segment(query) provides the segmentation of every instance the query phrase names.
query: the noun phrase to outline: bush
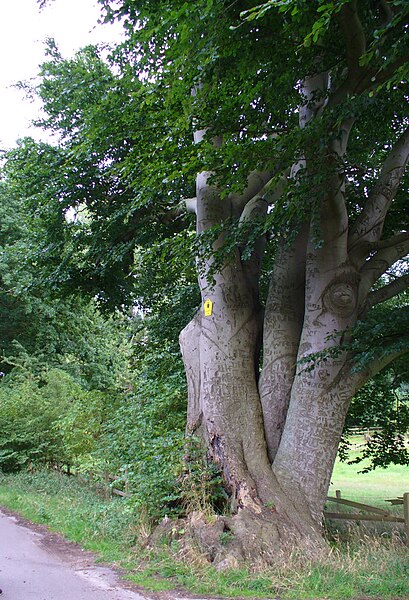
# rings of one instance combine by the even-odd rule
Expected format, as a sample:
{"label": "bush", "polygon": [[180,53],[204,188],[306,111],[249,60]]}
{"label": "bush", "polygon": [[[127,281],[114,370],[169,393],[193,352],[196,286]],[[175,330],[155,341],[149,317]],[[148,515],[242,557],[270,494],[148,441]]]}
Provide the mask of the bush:
{"label": "bush", "polygon": [[11,376],[4,377],[0,384],[0,469],[5,472],[14,472],[31,465],[71,465],[78,462],[80,456],[90,452],[94,449],[94,443],[98,433],[98,415],[101,411],[103,397],[102,393],[85,391],[68,373],[56,368],[42,370],[35,374],[31,371],[14,369]]}
{"label": "bush", "polygon": [[140,369],[136,372],[132,390],[118,401],[116,409],[104,425],[104,432],[97,454],[100,461],[105,463],[107,470],[113,474],[126,473],[132,495],[132,501],[137,509],[148,513],[151,518],[156,519],[172,510],[171,506],[178,497],[178,476],[183,455],[186,403],[186,397],[184,377],[179,367],[169,355],[166,360],[169,368],[167,379],[158,377],[153,365],[148,359],[138,365]]}

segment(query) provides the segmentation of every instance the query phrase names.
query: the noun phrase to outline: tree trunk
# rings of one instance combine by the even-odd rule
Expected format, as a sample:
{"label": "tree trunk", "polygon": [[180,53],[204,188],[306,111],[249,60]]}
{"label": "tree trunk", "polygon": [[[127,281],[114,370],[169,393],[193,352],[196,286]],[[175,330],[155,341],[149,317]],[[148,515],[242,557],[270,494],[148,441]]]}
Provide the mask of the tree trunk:
{"label": "tree trunk", "polygon": [[[202,309],[181,333],[180,342],[187,375],[189,395],[188,408],[188,431],[198,433],[204,440],[211,458],[220,467],[232,499],[233,516],[225,526],[235,534],[232,543],[226,546],[225,551],[239,558],[271,560],[278,550],[296,545],[315,555],[322,544],[319,519],[313,520],[307,503],[284,492],[272,469],[268,453],[262,407],[258,386],[259,361],[263,312],[251,283],[258,278],[249,276],[249,262],[243,267],[238,248],[221,269],[211,277],[212,256],[199,271],[203,307],[211,301],[211,314]],[[223,206],[213,189],[205,188],[198,210],[198,231],[208,228],[221,217],[226,218],[226,201]],[[224,240],[218,239],[213,248],[213,252]]]}
{"label": "tree trunk", "polygon": [[[312,521],[307,505],[298,500],[297,505],[284,493],[271,468],[266,445],[261,405],[256,376],[261,324],[259,311],[253,306],[252,297],[245,289],[239,268],[232,265],[216,276],[216,283],[212,291],[213,311],[211,316],[197,315],[181,334],[180,339],[189,385],[188,430],[199,434],[204,439],[212,459],[220,468],[231,496],[233,517],[225,522],[225,528],[235,534],[232,542],[223,549],[237,558],[272,560],[279,549],[301,546],[310,554],[316,553],[321,546],[319,523]],[[225,556],[218,553],[220,561]]]}
{"label": "tree trunk", "polygon": [[[349,378],[350,366],[347,352],[340,348],[347,332],[357,321],[358,275],[346,259],[346,239],[345,228],[341,235],[326,232],[336,239],[330,239],[318,250],[309,242],[306,261],[305,307],[303,326],[296,360],[298,364],[292,386],[289,406],[281,439],[273,464],[273,469],[285,490],[294,497],[300,497],[307,502],[313,519],[318,522],[322,519],[322,514],[339,443],[347,411],[354,392],[353,381]],[[310,355],[324,352],[324,359],[315,358],[315,364],[306,364],[301,361]]]}
{"label": "tree trunk", "polygon": [[[327,493],[347,410],[352,396],[351,388],[347,380],[343,381],[341,375],[336,383],[330,380],[335,366],[326,364],[322,367],[318,367],[312,372],[298,372],[294,382],[284,430],[273,466],[273,470],[286,492],[293,497],[307,503],[312,517],[317,522],[321,521]],[[337,372],[342,374],[342,367]]]}
{"label": "tree trunk", "polygon": [[[348,378],[349,366],[347,353],[342,348],[342,333],[355,324],[357,318],[359,276],[348,260],[348,222],[343,196],[343,179],[335,168],[323,197],[321,212],[312,216],[314,222],[303,224],[291,245],[281,239],[277,252],[264,316],[257,297],[263,243],[256,245],[252,259],[243,262],[239,246],[221,261],[222,266],[216,269],[213,262],[225,240],[222,234],[217,238],[204,261],[199,265],[199,284],[202,296],[202,309],[182,333],[180,341],[188,379],[188,430],[197,432],[204,440],[211,458],[219,465],[232,498],[233,516],[226,526],[235,533],[234,555],[252,559],[274,555],[277,547],[284,549],[295,545],[315,554],[323,545],[321,534],[322,513],[346,413],[354,391],[352,381]],[[222,199],[217,189],[209,184],[209,173],[201,173],[197,179],[197,232],[199,236],[236,215],[234,201],[230,198]],[[241,222],[252,218],[254,212],[260,210],[259,198],[256,194],[249,200],[240,217]],[[324,360],[308,370],[301,360],[330,349]],[[263,370],[259,378],[259,361],[263,331]],[[324,160],[332,169],[333,157],[330,150]],[[323,244],[317,245],[313,239],[319,230]]]}
{"label": "tree trunk", "polygon": [[260,380],[260,395],[263,412],[265,432],[270,461],[274,461],[280,442],[282,433],[286,419],[296,367],[298,351],[304,316],[305,256],[306,232],[304,227],[290,248],[286,248],[284,240],[282,242],[272,276],[265,311],[263,339],[263,367]]}

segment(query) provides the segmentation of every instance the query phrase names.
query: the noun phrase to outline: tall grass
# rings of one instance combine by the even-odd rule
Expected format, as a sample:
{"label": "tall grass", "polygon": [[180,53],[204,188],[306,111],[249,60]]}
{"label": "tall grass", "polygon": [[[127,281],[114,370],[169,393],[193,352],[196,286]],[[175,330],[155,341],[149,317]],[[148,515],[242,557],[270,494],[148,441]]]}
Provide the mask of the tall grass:
{"label": "tall grass", "polygon": [[50,529],[61,533],[68,539],[78,543],[90,550],[102,553],[104,560],[115,560],[121,557],[125,548],[131,546],[135,541],[136,531],[134,515],[130,507],[119,499],[106,499],[73,477],[68,477],[56,472],[40,471],[32,473],[24,472],[14,475],[5,475],[0,473],[0,504],[18,513],[35,523],[46,524]]}
{"label": "tall grass", "polygon": [[340,541],[337,546],[332,548],[327,557],[315,563],[305,561],[305,557],[294,555],[284,561],[279,559],[273,568],[261,563],[251,568],[232,569],[224,572],[219,572],[203,560],[201,562],[194,548],[179,547],[175,542],[169,550],[152,551],[129,577],[134,582],[144,587],[158,591],[182,586],[194,594],[236,597],[252,597],[306,600],[311,599],[349,600],[358,598],[407,599],[409,570],[407,551],[399,537],[385,538],[367,536],[363,539],[353,539],[346,543]]}

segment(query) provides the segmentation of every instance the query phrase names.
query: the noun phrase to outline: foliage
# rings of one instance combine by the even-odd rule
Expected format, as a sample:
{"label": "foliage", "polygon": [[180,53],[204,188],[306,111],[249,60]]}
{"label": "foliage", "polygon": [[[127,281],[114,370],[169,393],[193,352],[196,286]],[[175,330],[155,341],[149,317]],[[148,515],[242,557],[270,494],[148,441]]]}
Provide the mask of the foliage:
{"label": "foliage", "polygon": [[[25,140],[9,156],[6,170],[9,183],[33,216],[37,215],[44,224],[29,254],[39,267],[38,285],[56,286],[60,289],[79,288],[98,295],[100,301],[117,305],[137,302],[154,311],[170,288],[183,285],[183,300],[194,306],[193,256],[204,245],[205,235],[192,244],[192,219],[181,210],[181,200],[194,194],[192,186],[196,172],[206,166],[226,194],[243,189],[248,173],[256,169],[284,172],[300,158],[305,146],[324,148],[328,137],[337,136],[336,127],[349,115],[357,121],[344,167],[348,177],[348,206],[352,223],[375,180],[388,150],[404,126],[407,100],[404,86],[395,82],[397,71],[403,80],[406,66],[402,37],[407,7],[403,2],[394,3],[395,18],[385,26],[381,7],[371,8],[366,1],[361,13],[370,37],[368,49],[361,62],[374,70],[373,81],[365,92],[352,96],[303,131],[298,128],[299,81],[317,70],[330,67],[333,88],[342,84],[347,62],[339,14],[346,3],[270,2],[255,7],[244,0],[238,3],[197,1],[180,5],[170,0],[153,6],[151,2],[101,0],[106,20],[122,19],[128,38],[106,61],[97,48],[86,47],[72,59],[64,60],[51,39],[48,44],[48,60],[42,65],[37,93],[44,103],[45,116],[38,124],[61,136],[58,148]],[[265,268],[270,268],[278,237],[292,237],[301,219],[317,205],[316,190],[329,175],[319,162],[314,182],[299,174],[264,223],[274,241],[268,245]],[[407,186],[405,178],[385,224],[385,236],[398,229],[402,218]],[[191,129],[208,128],[203,144],[192,144]],[[210,143],[215,134],[224,136],[222,148]],[[392,320],[403,332],[402,309]],[[381,344],[390,339],[386,328],[379,337]],[[66,212],[76,217],[67,223]],[[229,247],[238,245],[230,236]]]}
{"label": "foliage", "polygon": [[[132,501],[138,511],[156,519],[177,507],[179,494],[178,478],[184,446],[185,398],[185,382],[180,358],[170,344],[159,350],[143,322],[136,327],[133,319],[133,328],[128,324],[134,356],[127,351],[119,354],[116,344],[126,332],[120,328],[116,330],[111,323],[110,338],[103,338],[106,348],[98,347],[99,339],[92,327],[85,333],[90,336],[84,363],[71,353],[61,357],[50,351],[46,357],[27,353],[23,347],[14,344],[15,356],[4,359],[13,370],[0,382],[0,470],[8,472],[39,465],[57,466],[102,476],[104,472],[123,476],[127,481],[133,496]],[[92,351],[109,363],[92,363]],[[125,339],[121,342],[125,349],[129,342]],[[59,359],[60,367],[50,366]],[[106,335],[106,328],[102,327],[102,335]],[[132,365],[135,374],[129,373]]]}
{"label": "foliage", "polygon": [[[362,464],[362,472],[367,472],[378,467],[385,467],[390,464],[403,465],[409,465],[409,452],[407,442],[407,433],[409,429],[409,397],[407,393],[407,365],[405,359],[401,359],[390,368],[380,373],[368,381],[353,399],[347,418],[343,438],[340,445],[339,454],[342,460],[348,460],[352,464]],[[350,458],[351,445],[348,440],[355,426],[368,431],[363,450],[357,457]]]}
{"label": "foliage", "polygon": [[[39,93],[44,104],[46,118],[37,124],[62,136],[58,147],[36,143],[31,139],[22,140],[17,148],[9,153],[6,169],[7,183],[25,205],[27,211],[40,225],[30,250],[30,258],[40,267],[36,283],[69,291],[79,288],[98,297],[101,303],[107,302],[118,307],[135,303],[135,281],[134,252],[151,247],[153,240],[161,241],[183,230],[186,220],[181,213],[174,222],[169,210],[166,194],[134,178],[140,171],[139,153],[146,143],[152,144],[151,114],[141,111],[138,80],[125,74],[120,77],[114,75],[95,47],[82,49],[73,59],[64,60],[51,39],[48,43],[49,60],[42,66]],[[175,255],[176,244],[172,244],[171,254]],[[141,303],[143,294],[136,299]]]}
{"label": "foliage", "polygon": [[[23,467],[43,464],[68,466],[77,470],[109,471],[114,474],[127,473],[136,504],[141,511],[149,504],[149,514],[158,516],[167,510],[165,502],[176,494],[177,476],[182,452],[185,408],[185,382],[175,340],[190,302],[192,312],[197,301],[189,283],[176,289],[172,282],[181,273],[163,263],[162,273],[155,267],[158,250],[154,249],[144,257],[144,281],[139,283],[140,304],[149,304],[154,312],[149,317],[140,311],[117,311],[111,316],[100,314],[96,299],[89,300],[74,289],[62,298],[57,296],[52,286],[42,280],[38,271],[40,251],[36,242],[43,234],[49,216],[36,209],[32,220],[29,200],[23,196],[15,199],[13,177],[2,184],[1,220],[0,307],[1,342],[2,346],[1,368],[7,375],[1,383],[0,407],[2,428],[0,469],[12,472]],[[161,276],[164,282],[159,291],[156,283]]]}
{"label": "foliage", "polygon": [[[197,295],[188,277],[176,287],[175,280],[180,278],[180,269],[166,258],[172,250],[160,246],[140,247],[135,255],[132,284],[139,306],[149,307],[149,315],[140,310],[116,311],[114,315],[101,315],[97,303],[104,305],[103,292],[90,301],[86,296],[87,284],[78,292],[64,263],[66,237],[58,243],[60,233],[65,228],[74,233],[74,245],[66,256],[83,285],[86,276],[77,260],[84,252],[80,241],[83,231],[88,241],[92,235],[98,245],[101,240],[92,228],[97,225],[82,213],[93,214],[89,202],[85,210],[81,208],[74,222],[67,221],[62,191],[61,204],[54,206],[50,201],[57,192],[53,182],[66,186],[67,194],[74,185],[77,169],[70,180],[64,168],[63,150],[42,145],[42,152],[39,156],[33,142],[27,139],[10,157],[2,190],[2,262],[0,266],[3,280],[0,298],[11,299],[0,314],[2,329],[2,371],[11,372],[3,381],[4,396],[10,400],[2,405],[4,423],[8,432],[15,427],[15,419],[9,408],[12,404],[27,417],[17,424],[22,430],[18,434],[26,442],[24,447],[17,446],[17,433],[4,441],[8,463],[2,463],[5,471],[32,463],[69,464],[79,470],[109,471],[113,474],[126,474],[138,508],[156,517],[168,510],[166,503],[176,497],[177,478],[183,451],[185,407],[185,381],[176,342],[178,332],[197,305]],[[51,402],[49,386],[44,384],[50,372],[59,374],[65,386],[55,390],[55,398]],[[45,201],[43,190],[43,168],[51,168],[53,174]],[[88,61],[82,68],[81,74],[86,75],[95,56],[90,49],[83,52]],[[33,190],[28,175],[32,167],[41,180]],[[48,268],[57,269],[62,278],[48,279]],[[10,313],[9,305],[11,301],[18,307],[18,313]],[[100,189],[95,192],[95,202],[103,197]],[[41,426],[48,418],[53,427]],[[57,437],[52,449],[51,432]],[[78,195],[84,194],[85,178]],[[93,293],[102,289],[92,287]]]}
{"label": "foliage", "polygon": [[[128,475],[138,509],[149,503],[151,516],[160,517],[177,498],[178,470],[182,456],[186,389],[176,348],[176,334],[192,317],[200,301],[195,282],[195,256],[208,256],[219,229],[195,236],[193,218],[183,210],[183,199],[194,195],[194,176],[206,167],[225,198],[243,191],[249,172],[266,170],[273,173],[273,184],[305,155],[314,163],[313,177],[300,169],[264,221],[253,222],[247,229],[233,215],[223,232],[227,241],[216,258],[214,269],[239,247],[243,257],[248,257],[259,234],[269,233],[262,278],[268,280],[279,240],[293,241],[302,221],[316,218],[319,206],[318,190],[325,188],[331,174],[326,155],[327,144],[340,136],[339,125],[349,118],[356,120],[348,154],[337,167],[346,173],[347,205],[350,223],[354,223],[377,180],[387,154],[407,124],[406,50],[402,42],[407,31],[407,3],[394,1],[395,16],[385,26],[381,3],[362,2],[361,10],[369,44],[354,67],[371,71],[367,86],[330,107],[323,117],[300,130],[300,81],[330,68],[333,89],[342,89],[351,58],[345,51],[339,13],[346,3],[279,1],[256,6],[246,0],[237,2],[198,0],[183,4],[173,1],[100,0],[106,20],[123,19],[128,39],[106,59],[98,48],[87,47],[71,59],[64,59],[51,39],[47,45],[48,58],[41,68],[37,93],[43,101],[45,116],[37,123],[60,137],[56,146],[25,139],[8,155],[2,197],[6,201],[0,225],[8,243],[1,242],[1,330],[4,341],[4,370],[20,364],[26,354],[42,365],[44,381],[32,370],[21,379],[14,370],[2,384],[27,417],[8,451],[9,469],[31,462],[50,462],[69,459]],[[408,298],[401,292],[397,302],[370,308],[358,325],[355,347],[351,341],[356,369],[364,369],[379,351],[401,354],[407,351]],[[350,419],[367,423],[362,414],[370,403],[371,421],[382,426],[376,446],[372,443],[376,464],[405,459],[399,439],[407,425],[407,411],[394,412],[386,377],[373,380],[354,402]],[[405,221],[408,181],[404,175],[384,229],[385,237],[394,235]],[[374,285],[373,292],[386,288],[396,278],[408,273],[405,259]],[[18,446],[19,438],[27,445],[30,427],[45,432],[47,418],[55,438],[34,438],[40,448]],[[119,310],[115,320],[103,319],[95,305]],[[202,143],[194,144],[191,132],[206,129]],[[312,240],[316,250],[323,243],[317,226]],[[93,443],[86,439],[87,425],[92,424]],[[302,109],[310,108],[311,101],[301,97]],[[61,379],[61,387],[51,385],[51,376]],[[199,475],[193,468],[188,485]],[[126,315],[125,306],[134,307],[131,316]],[[12,411],[12,405],[5,402],[3,411]],[[213,143],[216,136],[223,137],[223,144]],[[12,314],[11,325],[6,324],[6,314]]]}
{"label": "foliage", "polygon": [[127,378],[127,359],[130,353],[125,331],[128,323],[127,317],[118,313],[107,317],[100,313],[95,299],[90,300],[72,289],[71,294],[63,299],[56,296],[51,287],[40,280],[39,265],[31,253],[36,249],[36,238],[47,224],[46,218],[38,214],[33,219],[24,198],[13,195],[12,184],[8,180],[1,182],[0,225],[0,310],[1,370],[7,373],[20,356],[24,362],[26,354],[33,356],[37,362],[63,368],[79,380],[84,386],[106,390],[124,386]]}
{"label": "foliage", "polygon": [[183,460],[183,468],[179,476],[180,492],[179,490],[180,501],[184,510],[188,515],[197,510],[203,514],[218,512],[222,514],[228,512],[228,496],[225,491],[223,479],[219,468],[210,460],[206,459],[206,453],[201,440],[192,436],[187,436],[185,443],[185,454]]}
{"label": "foliage", "polygon": [[[185,412],[185,384],[179,358],[164,348],[162,353],[149,351],[145,355],[139,356],[130,390],[120,398],[114,413],[104,426],[104,432],[96,456],[110,473],[122,474],[127,480],[133,495],[132,502],[141,511],[156,519],[173,509],[169,507],[177,498],[177,477],[180,467],[183,451]],[[159,372],[162,368],[168,375]]]}
{"label": "foliage", "polygon": [[401,359],[401,364],[398,362],[392,367],[380,373],[371,379],[356,395],[347,418],[347,427],[359,427],[363,429],[377,427],[381,428],[391,421],[396,421],[397,425],[401,425],[403,432],[408,424],[408,408],[407,404],[408,398],[405,392],[405,381],[407,373],[407,365]]}
{"label": "foliage", "polygon": [[74,465],[82,456],[92,452],[98,433],[100,416],[103,412],[104,397],[101,393],[85,391],[68,373],[58,369],[41,369],[35,372],[28,369],[26,365],[21,365],[22,373],[17,366],[14,372],[3,379],[0,385],[0,469],[5,472],[13,472],[25,467],[44,465]]}
{"label": "foliage", "polygon": [[[47,224],[37,236],[31,255],[41,269],[37,282],[62,289],[81,288],[114,305],[137,302],[154,311],[170,288],[183,285],[183,299],[194,305],[193,255],[204,245],[205,235],[194,245],[191,218],[181,210],[181,199],[193,195],[194,175],[205,165],[226,194],[243,189],[249,171],[269,169],[279,175],[298,161],[305,147],[324,148],[340,123],[350,115],[356,122],[344,166],[348,181],[348,207],[352,223],[376,180],[387,152],[405,125],[407,99],[404,86],[394,80],[398,73],[403,80],[406,66],[402,37],[407,7],[403,2],[394,3],[395,18],[385,26],[381,7],[363,6],[361,16],[368,31],[369,45],[360,65],[373,69],[373,81],[364,92],[351,96],[302,131],[298,125],[300,97],[298,82],[320,69],[331,68],[332,86],[342,85],[347,63],[339,14],[346,3],[270,2],[255,7],[244,1],[238,3],[197,1],[180,6],[171,0],[159,3],[101,0],[106,20],[122,19],[127,33],[126,41],[105,61],[97,48],[87,47],[71,59],[65,61],[52,41],[48,44],[48,61],[42,66],[40,83],[35,91],[44,102],[45,116],[38,124],[62,136],[58,149],[26,139],[8,158],[7,177],[15,192],[27,202],[27,210]],[[317,153],[317,174],[313,181],[300,172],[263,224],[273,242],[268,245],[265,267],[270,268],[278,237],[292,237],[300,222],[317,204],[316,190],[329,175]],[[402,221],[408,181],[404,178],[385,225],[385,236],[392,234]],[[192,144],[191,129],[208,128],[202,144]],[[404,310],[391,317],[391,322],[403,331]],[[379,336],[380,346],[390,339],[386,327]],[[215,134],[223,136],[223,147],[210,143]],[[66,212],[72,210],[76,217],[67,223]],[[229,247],[238,245],[229,236]],[[316,243],[320,244],[320,232],[316,231]],[[372,320],[382,322],[382,313]],[[371,352],[361,356],[370,361]],[[400,264],[401,274],[408,268]]]}

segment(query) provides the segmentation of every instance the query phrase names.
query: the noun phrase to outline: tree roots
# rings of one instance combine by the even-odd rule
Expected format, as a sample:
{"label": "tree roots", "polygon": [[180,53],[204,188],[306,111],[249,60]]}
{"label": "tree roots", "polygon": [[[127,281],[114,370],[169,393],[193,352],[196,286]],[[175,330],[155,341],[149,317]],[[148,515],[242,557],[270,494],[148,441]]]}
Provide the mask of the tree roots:
{"label": "tree roots", "polygon": [[315,535],[309,540],[301,537],[290,524],[286,523],[273,511],[266,508],[259,515],[246,508],[240,510],[233,516],[229,517],[217,515],[208,516],[201,512],[196,511],[185,518],[177,520],[165,519],[159,524],[150,537],[148,542],[149,546],[153,547],[160,543],[178,540],[182,547],[193,544],[206,560],[220,570],[238,567],[247,563],[271,565],[280,562],[295,551],[303,553],[308,560],[317,560],[322,554],[322,550],[325,544],[321,539],[317,542]]}

